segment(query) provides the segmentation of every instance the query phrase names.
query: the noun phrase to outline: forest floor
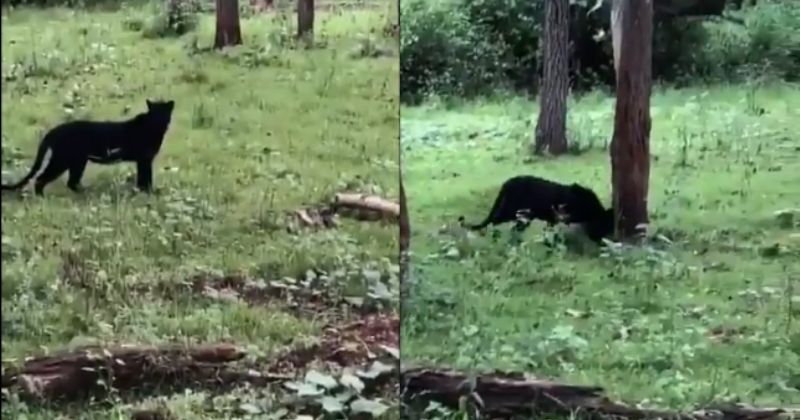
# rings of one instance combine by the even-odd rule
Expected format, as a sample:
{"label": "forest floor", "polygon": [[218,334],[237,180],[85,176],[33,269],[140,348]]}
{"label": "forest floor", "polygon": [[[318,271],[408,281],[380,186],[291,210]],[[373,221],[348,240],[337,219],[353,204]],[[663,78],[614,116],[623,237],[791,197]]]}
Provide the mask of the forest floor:
{"label": "forest floor", "polygon": [[[390,19],[385,10],[318,12],[315,48],[306,50],[292,45],[293,20],[281,20],[275,13],[242,17],[243,46],[212,52],[214,16],[202,15],[197,29],[181,37],[146,37],[158,23],[150,6],[116,11],[92,11],[57,9],[3,11],[2,22],[2,151],[4,183],[17,179],[29,170],[38,141],[46,130],[69,118],[120,119],[145,111],[145,98],[176,100],[176,110],[154,170],[155,195],[133,193],[130,178],[136,169],[131,165],[89,166],[83,182],[87,192],[78,196],[67,189],[65,176],[50,185],[41,199],[30,192],[2,194],[2,349],[4,373],[27,357],[88,345],[233,342],[247,352],[245,364],[266,370],[285,354],[326,340],[330,333],[360,324],[365,336],[352,339],[370,348],[357,351],[377,359],[381,349],[397,349],[397,222],[366,222],[342,218],[337,229],[293,229],[288,211],[329,202],[340,191],[374,193],[396,201],[398,190],[398,70],[396,40],[382,35]],[[210,420],[247,412],[260,418],[306,409],[276,398],[273,390],[244,388],[224,393],[200,389],[139,399],[116,393],[98,401],[60,405],[31,404],[4,387],[3,417],[22,419],[95,419],[128,418],[137,407],[166,406],[177,418]],[[345,399],[339,386],[311,394],[317,399],[333,393],[345,403],[360,401],[352,410],[396,412],[392,393]],[[339,376],[339,368],[322,354],[307,366],[298,366],[294,376],[304,378],[311,366],[321,375]],[[287,395],[296,393],[276,384]],[[327,409],[338,409],[329,399]]]}
{"label": "forest floor", "polygon": [[532,174],[566,183],[578,182],[594,189],[606,206],[610,205],[610,161],[607,149],[613,126],[613,97],[593,92],[569,102],[569,138],[573,145],[571,154],[560,158],[530,158],[529,147],[537,105],[526,99],[508,97],[472,102],[433,102],[401,110],[402,157],[412,233],[411,244],[412,277],[410,296],[404,305],[401,335],[403,363],[454,367],[470,372],[495,370],[520,371],[569,383],[603,386],[614,399],[657,407],[678,409],[734,400],[770,406],[800,404],[800,128],[800,89],[795,85],[739,85],[675,90],[656,88],[652,100],[652,164],[649,199],[653,239],[643,248],[614,247],[600,250],[563,231],[569,240],[552,249],[541,242],[556,233],[536,222],[518,239],[504,225],[493,229],[495,234],[466,233],[457,223],[459,215],[474,223],[485,218],[504,179],[520,174]]}

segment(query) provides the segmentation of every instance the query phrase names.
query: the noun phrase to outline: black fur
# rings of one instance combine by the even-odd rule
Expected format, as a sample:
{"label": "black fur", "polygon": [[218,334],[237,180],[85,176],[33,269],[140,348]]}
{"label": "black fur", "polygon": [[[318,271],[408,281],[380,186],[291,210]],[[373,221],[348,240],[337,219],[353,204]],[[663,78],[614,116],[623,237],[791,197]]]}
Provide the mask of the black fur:
{"label": "black fur", "polygon": [[585,233],[589,239],[598,243],[602,242],[602,239],[612,237],[614,233],[614,209],[611,208],[606,209],[597,217],[587,221],[581,224]]}
{"label": "black fur", "polygon": [[32,178],[37,174],[42,165],[46,152],[52,151],[48,164],[35,180],[35,193],[42,196],[44,187],[69,170],[68,188],[78,193],[81,189],[80,182],[88,161],[101,164],[112,164],[124,161],[137,163],[137,186],[144,191],[150,191],[152,187],[152,163],[159,151],[170,123],[174,105],[173,100],[161,102],[146,100],[148,111],[125,121],[88,121],[84,120],[68,122],[55,127],[46,134],[40,143],[33,166],[28,174],[20,181],[11,185],[2,185],[2,190],[14,190],[22,188]]}
{"label": "black fur", "polygon": [[[566,185],[533,176],[516,176],[504,182],[489,214],[483,222],[473,225],[465,225],[472,230],[481,229],[489,225],[494,225],[513,221],[517,222],[515,228],[520,231],[527,228],[531,220],[536,219],[542,220],[551,225],[561,221],[567,223],[581,223],[596,219],[602,216],[605,210],[597,196],[592,190],[577,184]],[[517,214],[522,214],[526,220],[520,220]]]}

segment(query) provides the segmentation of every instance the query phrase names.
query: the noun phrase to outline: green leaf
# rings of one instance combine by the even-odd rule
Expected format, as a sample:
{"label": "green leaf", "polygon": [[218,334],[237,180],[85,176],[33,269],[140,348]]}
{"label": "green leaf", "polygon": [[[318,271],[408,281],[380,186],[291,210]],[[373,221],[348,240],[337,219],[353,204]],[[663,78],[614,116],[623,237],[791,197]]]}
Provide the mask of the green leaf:
{"label": "green leaf", "polygon": [[343,411],[344,406],[337,398],[326,396],[321,398],[320,402],[324,411],[328,413],[337,413]]}
{"label": "green leaf", "polygon": [[358,377],[353,375],[349,373],[343,373],[340,379],[340,383],[344,386],[352,389],[360,393],[364,388],[364,384]]}
{"label": "green leaf", "polygon": [[285,387],[296,392],[298,396],[304,397],[305,396],[318,396],[323,394],[324,390],[320,389],[316,384],[305,382],[288,382],[283,384]]}
{"label": "green leaf", "polygon": [[306,373],[304,380],[309,383],[319,385],[327,389],[332,389],[337,387],[338,383],[332,376],[320,373],[316,371],[312,370]]}
{"label": "green leaf", "polygon": [[387,411],[389,407],[377,401],[361,398],[350,404],[351,411],[355,414],[362,413],[370,414],[374,417],[378,417]]}
{"label": "green leaf", "polygon": [[239,406],[241,410],[247,414],[256,415],[256,414],[260,414],[263,412],[262,408],[252,403],[244,403]]}
{"label": "green leaf", "polygon": [[394,367],[383,363],[379,361],[375,361],[370,367],[367,371],[358,371],[357,375],[363,378],[374,379],[383,374],[394,370]]}

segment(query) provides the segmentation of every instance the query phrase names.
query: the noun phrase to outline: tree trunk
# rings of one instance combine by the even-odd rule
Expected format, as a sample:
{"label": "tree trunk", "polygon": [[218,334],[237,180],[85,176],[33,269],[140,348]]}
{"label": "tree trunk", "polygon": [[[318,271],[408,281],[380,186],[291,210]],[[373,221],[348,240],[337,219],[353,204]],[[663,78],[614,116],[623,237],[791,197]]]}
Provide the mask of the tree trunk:
{"label": "tree trunk", "polygon": [[410,226],[405,193],[402,178],[400,181],[400,200],[399,234],[400,252],[407,252],[410,244]]}
{"label": "tree trunk", "polygon": [[540,154],[546,150],[555,156],[567,152],[566,122],[568,86],[569,80],[568,56],[569,42],[569,0],[547,0],[545,4],[545,22],[543,38],[544,48],[543,55],[544,67],[541,81],[540,110],[535,131],[534,148],[534,154]]}
{"label": "tree trunk", "polygon": [[298,39],[302,39],[309,43],[313,42],[314,9],[314,0],[297,0],[297,6],[298,30],[297,35]]}
{"label": "tree trunk", "polygon": [[216,30],[214,47],[218,49],[230,46],[238,45],[242,43],[242,39],[240,26],[238,0],[216,0]]}
{"label": "tree trunk", "polygon": [[624,240],[637,238],[643,231],[641,225],[648,223],[648,208],[647,203],[650,167],[649,141],[651,126],[650,114],[652,22],[653,13],[652,0],[615,0],[615,5],[618,9],[613,21],[617,24],[612,29],[617,36],[619,48],[615,48],[616,72],[616,104],[613,136],[610,149],[612,172],[613,196],[613,206],[615,210],[615,231],[617,238]]}
{"label": "tree trunk", "polygon": [[400,313],[403,314],[406,308],[405,303],[409,296],[410,286],[409,281],[409,257],[410,235],[410,227],[406,196],[401,171],[400,174],[400,200],[399,237],[399,264],[400,296]]}

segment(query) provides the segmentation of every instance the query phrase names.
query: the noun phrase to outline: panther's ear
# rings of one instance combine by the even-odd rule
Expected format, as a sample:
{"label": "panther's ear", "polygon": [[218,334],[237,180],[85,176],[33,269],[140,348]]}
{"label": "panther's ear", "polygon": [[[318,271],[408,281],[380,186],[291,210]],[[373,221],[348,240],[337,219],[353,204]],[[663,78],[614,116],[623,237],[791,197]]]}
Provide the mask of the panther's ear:
{"label": "panther's ear", "polygon": [[146,102],[148,109],[152,109],[153,107],[153,103],[150,99],[146,99]]}
{"label": "panther's ear", "polygon": [[171,108],[174,108],[175,102],[174,100],[170,100],[165,103]]}

